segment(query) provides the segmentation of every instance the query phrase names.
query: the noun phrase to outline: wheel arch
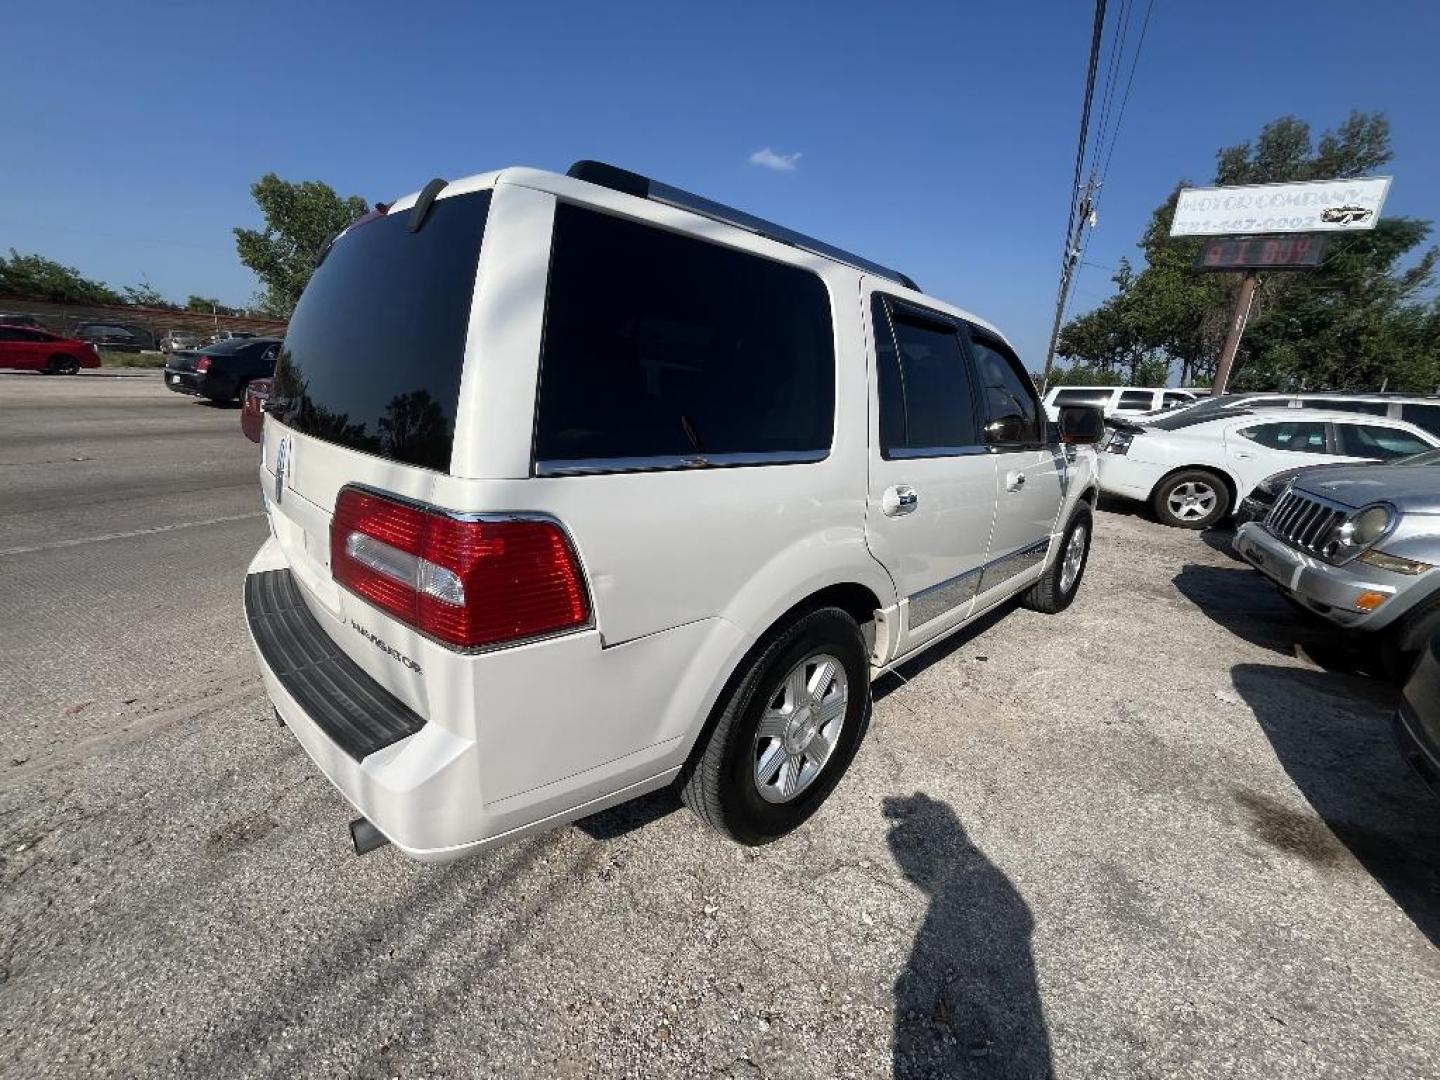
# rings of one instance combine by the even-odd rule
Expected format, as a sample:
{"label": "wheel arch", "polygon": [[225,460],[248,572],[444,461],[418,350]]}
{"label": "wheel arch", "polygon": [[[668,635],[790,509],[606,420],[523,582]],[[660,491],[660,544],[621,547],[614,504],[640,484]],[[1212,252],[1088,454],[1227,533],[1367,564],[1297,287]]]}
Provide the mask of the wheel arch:
{"label": "wheel arch", "polygon": [[772,617],[763,631],[739,649],[729,663],[725,677],[705,709],[703,722],[694,729],[679,775],[678,783],[684,783],[700,759],[719,720],[726,701],[743,679],[751,664],[779,634],[807,612],[829,606],[837,607],[851,616],[861,627],[867,647],[873,645],[873,636],[864,629],[885,605],[873,586],[852,578],[814,587]]}

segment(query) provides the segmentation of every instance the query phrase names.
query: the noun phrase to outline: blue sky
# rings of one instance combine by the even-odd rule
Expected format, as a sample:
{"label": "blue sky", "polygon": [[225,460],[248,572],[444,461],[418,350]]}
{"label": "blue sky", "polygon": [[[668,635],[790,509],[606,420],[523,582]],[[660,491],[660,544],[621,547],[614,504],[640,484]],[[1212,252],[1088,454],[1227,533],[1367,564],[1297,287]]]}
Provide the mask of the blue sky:
{"label": "blue sky", "polygon": [[[169,296],[202,293],[244,305],[258,286],[236,258],[230,228],[260,222],[247,188],[264,172],[328,182],[342,192],[386,201],[437,176],[452,178],[513,163],[561,170],[582,156],[607,160],[754,212],[906,271],[927,290],[1000,324],[1034,367],[1042,361],[1054,300],[1092,11],[1089,0],[914,4],[806,3],[430,3],[416,4],[17,3],[6,10],[7,59],[0,72],[8,133],[0,174],[0,247],[40,252],[118,286],[146,279]],[[1086,260],[1106,268],[1133,251],[1141,226],[1178,177],[1209,181],[1217,148],[1252,136],[1265,121],[1289,112],[1311,121],[1317,135],[1356,108],[1387,110],[1394,125],[1395,178],[1386,212],[1440,218],[1439,5],[1375,0],[1363,5],[1302,0],[1239,3],[1157,0]],[[1071,310],[1093,306],[1110,292],[1109,269],[1084,267]],[[790,169],[750,163],[762,151],[795,158]]]}

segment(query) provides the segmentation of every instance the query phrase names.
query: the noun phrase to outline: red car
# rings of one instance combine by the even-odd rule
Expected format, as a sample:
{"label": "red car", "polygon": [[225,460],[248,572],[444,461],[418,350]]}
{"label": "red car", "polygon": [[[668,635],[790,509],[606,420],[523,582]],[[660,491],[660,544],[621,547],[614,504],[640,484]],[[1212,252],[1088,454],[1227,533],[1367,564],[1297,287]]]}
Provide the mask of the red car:
{"label": "red car", "polygon": [[246,386],[242,403],[241,424],[244,434],[253,442],[260,443],[264,419],[263,406],[271,392],[273,379],[268,378],[258,378],[250,381]]}
{"label": "red car", "polygon": [[92,368],[101,366],[101,359],[95,346],[89,343],[61,336],[42,329],[24,326],[0,325],[0,368],[9,368],[39,371],[46,374],[75,374],[83,367]]}

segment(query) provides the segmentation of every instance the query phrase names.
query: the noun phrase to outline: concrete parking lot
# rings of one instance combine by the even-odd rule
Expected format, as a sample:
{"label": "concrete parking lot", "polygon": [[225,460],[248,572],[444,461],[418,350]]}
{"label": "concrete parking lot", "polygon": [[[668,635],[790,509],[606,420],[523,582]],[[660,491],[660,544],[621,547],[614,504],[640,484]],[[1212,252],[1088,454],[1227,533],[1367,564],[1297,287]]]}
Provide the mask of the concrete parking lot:
{"label": "concrete parking lot", "polygon": [[348,850],[346,807],[267,709],[249,653],[238,600],[242,569],[264,534],[251,445],[240,436],[237,414],[169,394],[157,379],[57,379],[0,375],[0,1074],[15,1076],[953,1077],[1437,1077],[1440,1067],[1440,804],[1407,772],[1390,740],[1394,689],[1355,672],[1354,656],[1293,612],[1215,538],[1168,530],[1121,506],[1100,513],[1091,565],[1076,605],[1058,617],[1008,610],[879,684],[873,727],[852,769],[824,810],[797,833],[765,849],[741,849],[713,837],[665,793],[467,862],[424,868],[387,849],[359,860]]}

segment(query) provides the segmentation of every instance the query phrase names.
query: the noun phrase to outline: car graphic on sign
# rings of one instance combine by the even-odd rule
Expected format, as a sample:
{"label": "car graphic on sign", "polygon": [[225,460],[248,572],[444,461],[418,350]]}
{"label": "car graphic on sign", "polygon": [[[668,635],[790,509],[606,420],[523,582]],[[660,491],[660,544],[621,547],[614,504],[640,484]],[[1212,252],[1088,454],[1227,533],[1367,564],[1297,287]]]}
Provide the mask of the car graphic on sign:
{"label": "car graphic on sign", "polygon": [[1365,220],[1372,215],[1372,210],[1364,207],[1353,205],[1343,205],[1338,207],[1324,208],[1321,213],[1321,220],[1327,223],[1337,223],[1341,225],[1347,225]]}

